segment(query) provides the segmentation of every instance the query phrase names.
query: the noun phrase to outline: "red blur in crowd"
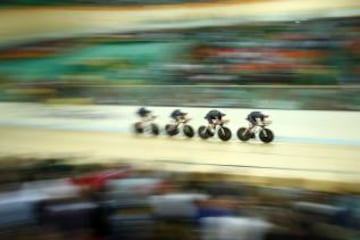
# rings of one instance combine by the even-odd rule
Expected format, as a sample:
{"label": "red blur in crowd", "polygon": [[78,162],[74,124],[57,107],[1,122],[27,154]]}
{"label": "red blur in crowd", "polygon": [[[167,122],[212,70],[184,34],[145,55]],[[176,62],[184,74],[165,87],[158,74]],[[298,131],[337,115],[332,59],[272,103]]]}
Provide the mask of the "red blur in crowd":
{"label": "red blur in crowd", "polygon": [[91,188],[95,190],[98,190],[103,188],[109,180],[125,178],[129,177],[132,173],[133,169],[129,167],[120,169],[112,170],[106,170],[87,175],[81,177],[71,178],[71,182],[77,185],[84,186]]}

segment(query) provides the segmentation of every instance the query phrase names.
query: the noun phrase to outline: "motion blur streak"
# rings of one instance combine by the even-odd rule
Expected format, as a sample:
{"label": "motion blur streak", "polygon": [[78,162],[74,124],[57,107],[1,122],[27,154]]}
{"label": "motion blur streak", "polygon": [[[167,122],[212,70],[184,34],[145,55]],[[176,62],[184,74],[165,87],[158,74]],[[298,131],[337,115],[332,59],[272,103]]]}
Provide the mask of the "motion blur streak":
{"label": "motion blur streak", "polygon": [[357,126],[360,114],[360,0],[51,0],[1,0],[0,8],[0,240],[113,240],[117,239],[142,240],[205,240],[360,239],[360,130]]}
{"label": "motion blur streak", "polygon": [[[83,8],[76,6],[68,8],[60,7],[50,8],[38,8],[32,9],[26,8],[12,9],[7,7],[0,9],[0,43],[6,43],[23,42],[40,38],[70,37],[82,34],[142,30],[152,30],[162,28],[175,28],[208,26],[220,24],[224,25],[227,21],[234,22],[284,21],[301,20],[305,19],[348,16],[355,16],[359,14],[360,3],[356,0],[320,0],[316,1],[306,0],[277,0],[275,1],[255,1],[248,3],[217,4],[215,5],[209,4],[193,6],[171,6],[158,8],[153,6],[130,9],[114,7],[101,7],[105,1],[99,1],[91,7]],[[35,4],[39,1],[31,1]]]}

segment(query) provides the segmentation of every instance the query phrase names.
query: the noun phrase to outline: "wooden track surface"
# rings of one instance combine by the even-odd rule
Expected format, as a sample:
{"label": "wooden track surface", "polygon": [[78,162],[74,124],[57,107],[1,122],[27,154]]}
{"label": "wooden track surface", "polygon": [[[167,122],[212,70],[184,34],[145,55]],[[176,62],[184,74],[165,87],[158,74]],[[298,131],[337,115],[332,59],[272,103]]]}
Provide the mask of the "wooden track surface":
{"label": "wooden track surface", "polygon": [[130,134],[93,132],[61,131],[57,130],[22,128],[0,128],[0,155],[50,156],[75,156],[80,157],[77,163],[88,162],[125,162],[143,168],[210,173],[229,174],[233,176],[248,176],[248,181],[254,181],[255,177],[282,179],[282,182],[297,180],[311,188],[316,188],[312,182],[321,182],[326,185],[334,183],[341,186],[345,184],[360,185],[360,175],[359,146],[351,146],[315,144],[283,143],[264,144],[254,141],[250,143],[243,143],[235,141],[224,143],[216,139],[205,141],[196,138],[188,140],[181,137],[171,138],[163,136],[157,137],[140,136],[136,137]]}

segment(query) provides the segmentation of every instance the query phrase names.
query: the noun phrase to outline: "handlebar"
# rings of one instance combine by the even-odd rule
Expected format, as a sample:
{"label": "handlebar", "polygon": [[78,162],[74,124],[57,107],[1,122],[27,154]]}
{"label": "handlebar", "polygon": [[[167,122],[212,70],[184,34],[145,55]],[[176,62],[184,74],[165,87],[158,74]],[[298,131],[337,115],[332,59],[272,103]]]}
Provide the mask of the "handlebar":
{"label": "handlebar", "polygon": [[222,119],[224,120],[217,120],[215,124],[216,125],[220,125],[221,126],[229,122],[231,120],[227,119]]}
{"label": "handlebar", "polygon": [[264,122],[260,125],[258,126],[264,127],[270,125],[271,125],[272,122]]}
{"label": "handlebar", "polygon": [[225,119],[220,122],[225,123],[227,123],[231,121],[229,119]]}
{"label": "handlebar", "polygon": [[186,119],[182,119],[178,122],[181,123],[186,123],[190,121],[192,119],[190,118],[184,118]]}

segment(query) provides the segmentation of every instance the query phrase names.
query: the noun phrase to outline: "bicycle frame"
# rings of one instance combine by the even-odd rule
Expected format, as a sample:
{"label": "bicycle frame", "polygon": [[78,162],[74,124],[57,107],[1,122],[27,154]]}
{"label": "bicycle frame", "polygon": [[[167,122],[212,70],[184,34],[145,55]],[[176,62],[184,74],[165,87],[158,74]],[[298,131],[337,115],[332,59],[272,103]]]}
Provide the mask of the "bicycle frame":
{"label": "bicycle frame", "polygon": [[223,125],[229,122],[229,120],[227,119],[223,119],[225,120],[218,121],[215,123],[214,130],[218,131],[223,129]]}
{"label": "bicycle frame", "polygon": [[254,126],[250,123],[249,122],[249,127],[246,129],[245,134],[249,132],[252,126],[253,130],[254,128],[253,133],[257,134],[259,132],[267,126],[271,124],[267,124],[259,125],[258,124]]}
{"label": "bicycle frame", "polygon": [[157,117],[155,116],[150,116],[149,118],[144,120],[140,121],[141,126],[144,130],[148,130],[148,127],[149,129],[151,125]]}
{"label": "bicycle frame", "polygon": [[188,118],[178,121],[174,120],[174,123],[173,121],[174,128],[178,128],[179,126],[184,125],[190,121],[191,119],[192,118]]}

